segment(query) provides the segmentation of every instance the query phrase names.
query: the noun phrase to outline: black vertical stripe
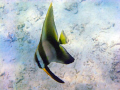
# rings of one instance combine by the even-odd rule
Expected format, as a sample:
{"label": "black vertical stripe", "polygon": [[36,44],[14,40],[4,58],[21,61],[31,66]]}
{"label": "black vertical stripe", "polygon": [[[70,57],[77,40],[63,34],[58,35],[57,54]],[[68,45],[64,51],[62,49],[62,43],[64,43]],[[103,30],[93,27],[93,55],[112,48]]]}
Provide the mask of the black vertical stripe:
{"label": "black vertical stripe", "polygon": [[36,63],[37,61],[37,65],[40,67],[38,68],[42,68],[37,57],[36,53],[36,51],[34,56]]}

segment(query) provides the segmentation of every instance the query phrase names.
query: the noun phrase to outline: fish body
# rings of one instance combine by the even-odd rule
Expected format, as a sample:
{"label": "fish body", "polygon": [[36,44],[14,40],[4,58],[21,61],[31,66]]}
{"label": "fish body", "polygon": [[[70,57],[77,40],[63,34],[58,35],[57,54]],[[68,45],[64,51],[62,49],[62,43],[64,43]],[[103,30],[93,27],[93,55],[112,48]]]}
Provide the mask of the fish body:
{"label": "fish body", "polygon": [[64,32],[62,31],[59,39],[58,40],[58,36],[54,20],[53,11],[52,3],[51,3],[48,10],[45,20],[43,24],[42,31],[40,39],[40,41],[37,48],[34,57],[35,55],[35,60],[37,63],[39,67],[40,68],[44,70],[47,74],[55,80],[60,83],[64,83],[64,82],[51,72],[47,65],[48,65],[52,62],[55,62],[64,64],[68,64],[73,62],[74,60],[74,59],[66,50],[61,44],[66,44],[68,42],[67,39],[67,38]]}

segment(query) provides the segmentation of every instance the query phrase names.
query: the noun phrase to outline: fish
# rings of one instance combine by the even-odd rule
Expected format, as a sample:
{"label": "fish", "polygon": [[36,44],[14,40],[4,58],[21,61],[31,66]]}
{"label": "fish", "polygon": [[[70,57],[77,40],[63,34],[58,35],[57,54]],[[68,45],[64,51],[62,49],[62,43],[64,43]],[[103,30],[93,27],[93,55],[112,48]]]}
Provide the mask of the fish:
{"label": "fish", "polygon": [[62,45],[63,44],[67,44],[68,42],[68,40],[63,30],[62,31],[60,35],[60,37],[58,40],[58,35],[54,20],[53,9],[52,3],[51,3],[48,10],[44,21],[43,24],[42,30],[39,43],[35,52],[35,53],[34,57],[37,64],[39,68],[43,69],[51,78],[60,83],[64,83],[64,81],[62,80],[53,73],[51,71],[48,66],[51,62],[53,62],[65,64],[69,64],[75,61],[74,60],[74,59],[67,51]]}

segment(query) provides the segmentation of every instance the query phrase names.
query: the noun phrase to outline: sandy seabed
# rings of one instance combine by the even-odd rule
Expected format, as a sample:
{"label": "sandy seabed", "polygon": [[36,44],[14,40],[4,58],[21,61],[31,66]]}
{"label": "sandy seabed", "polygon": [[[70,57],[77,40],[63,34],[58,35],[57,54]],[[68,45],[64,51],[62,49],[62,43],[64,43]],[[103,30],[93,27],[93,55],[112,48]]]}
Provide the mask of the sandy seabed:
{"label": "sandy seabed", "polygon": [[[45,0],[33,0],[35,1],[29,0],[1,0],[0,3],[0,90],[120,90],[120,1],[118,0]],[[65,84],[61,84],[55,81],[48,76],[43,70],[39,69],[34,59],[34,54],[40,39],[41,29],[48,9],[51,2],[53,2],[54,17],[57,30],[59,35],[63,29],[69,40],[69,44],[63,45],[66,49],[76,60],[71,64],[67,65],[56,63],[50,63],[49,68],[59,77],[66,82]]]}

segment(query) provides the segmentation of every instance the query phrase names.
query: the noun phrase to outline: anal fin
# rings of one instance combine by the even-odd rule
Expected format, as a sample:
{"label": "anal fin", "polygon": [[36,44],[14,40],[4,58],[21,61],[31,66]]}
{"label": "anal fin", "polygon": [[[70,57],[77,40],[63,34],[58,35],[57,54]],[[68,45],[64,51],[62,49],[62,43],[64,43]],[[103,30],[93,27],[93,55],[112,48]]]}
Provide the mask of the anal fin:
{"label": "anal fin", "polygon": [[57,59],[59,59],[55,62],[59,62],[65,64],[69,64],[73,62],[74,62],[74,58],[67,52],[65,48],[60,45],[59,44],[60,49],[57,53]]}

